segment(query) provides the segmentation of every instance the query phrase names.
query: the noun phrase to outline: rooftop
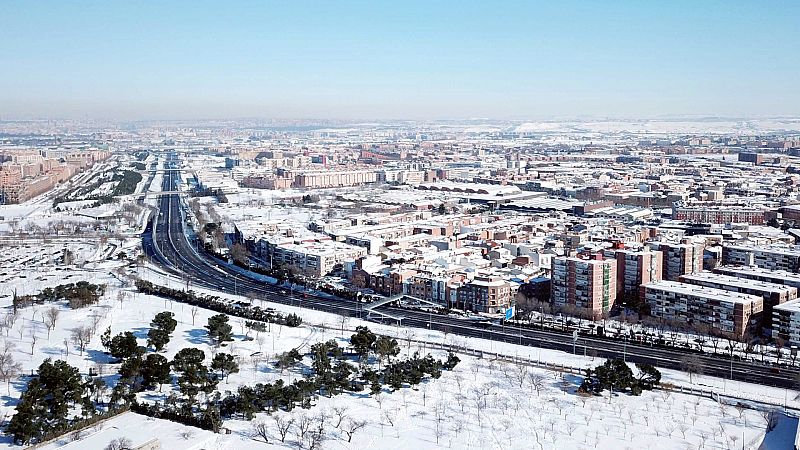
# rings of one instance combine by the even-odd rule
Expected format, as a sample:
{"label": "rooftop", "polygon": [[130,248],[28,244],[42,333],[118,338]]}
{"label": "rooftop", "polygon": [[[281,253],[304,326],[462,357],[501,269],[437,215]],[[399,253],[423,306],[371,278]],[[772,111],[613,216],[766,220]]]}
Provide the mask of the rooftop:
{"label": "rooftop", "polygon": [[754,303],[762,303],[762,298],[758,296],[733,292],[725,290],[700,286],[672,281],[664,281],[652,282],[643,286],[647,289],[652,289],[676,293],[681,295],[701,297],[710,300],[715,300],[726,303],[743,304],[748,305]]}

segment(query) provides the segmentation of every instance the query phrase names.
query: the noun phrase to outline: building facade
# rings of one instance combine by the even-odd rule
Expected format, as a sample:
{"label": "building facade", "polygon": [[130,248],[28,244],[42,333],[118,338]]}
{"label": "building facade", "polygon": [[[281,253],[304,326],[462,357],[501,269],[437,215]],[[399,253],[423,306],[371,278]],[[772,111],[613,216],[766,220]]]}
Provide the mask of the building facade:
{"label": "building facade", "polygon": [[703,325],[708,326],[708,333],[742,340],[748,333],[757,333],[763,309],[763,297],[665,280],[642,286],[642,296],[649,306],[651,316],[677,322],[685,323],[696,329]]}
{"label": "building facade", "polygon": [[617,297],[616,278],[616,261],[612,260],[590,259],[585,259],[574,257],[558,257],[552,259],[551,274],[551,300],[556,308],[576,307],[579,313],[595,319],[600,317],[612,308]]}

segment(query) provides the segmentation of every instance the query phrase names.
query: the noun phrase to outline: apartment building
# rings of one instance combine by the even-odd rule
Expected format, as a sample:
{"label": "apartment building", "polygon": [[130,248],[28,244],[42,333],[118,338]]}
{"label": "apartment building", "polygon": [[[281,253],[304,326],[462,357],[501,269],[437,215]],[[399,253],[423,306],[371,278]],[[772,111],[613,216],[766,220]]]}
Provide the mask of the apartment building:
{"label": "apartment building", "polygon": [[769,270],[754,266],[721,266],[714,269],[712,272],[750,280],[754,280],[783,285],[790,286],[800,289],[800,274],[783,270]]}
{"label": "apartment building", "polygon": [[273,264],[282,264],[296,269],[309,276],[320,277],[329,274],[337,264],[341,264],[348,260],[354,260],[367,255],[367,249],[334,241],[315,241],[313,242],[283,243],[268,246],[269,257]]}
{"label": "apartment building", "polygon": [[739,245],[723,245],[722,252],[722,263],[725,265],[735,265],[750,266],[754,265],[761,268],[771,270],[781,270],[796,273],[800,270],[800,250],[794,247],[783,247]]}
{"label": "apartment building", "polygon": [[512,296],[510,283],[498,277],[489,277],[477,276],[472,280],[457,288],[457,307],[466,310],[496,314],[502,314],[511,304]]}
{"label": "apartment building", "polygon": [[759,296],[665,280],[642,285],[642,296],[649,306],[651,316],[667,320],[684,322],[692,326],[709,325],[711,332],[717,335],[739,339],[743,338],[746,333],[757,333],[763,310],[763,298]]}
{"label": "apartment building", "polygon": [[753,295],[762,297],[764,304],[764,309],[762,317],[762,327],[771,328],[773,307],[798,298],[798,289],[795,287],[761,281],[750,280],[722,274],[705,272],[681,276],[680,281],[685,283]]}
{"label": "apartment building", "polygon": [[655,281],[661,281],[663,274],[663,253],[659,251],[650,251],[618,250],[615,254],[617,265],[617,292],[625,298],[634,298],[639,296],[640,286]]}
{"label": "apartment building", "polygon": [[740,205],[722,205],[714,203],[707,204],[692,204],[684,205],[676,204],[673,208],[672,218],[675,219],[694,223],[717,224],[746,223],[756,225],[761,225],[766,222],[765,215],[765,210],[758,208]]}
{"label": "apartment building", "polygon": [[771,321],[772,323],[772,337],[782,339],[792,345],[800,345],[800,300],[793,300],[777,306],[773,308]]}
{"label": "apartment building", "polygon": [[703,252],[705,247],[703,243],[679,243],[681,244],[658,242],[653,242],[649,244],[651,249],[663,252],[662,275],[662,279],[672,281],[676,281],[683,275],[699,272],[703,270]]}
{"label": "apartment building", "polygon": [[551,299],[555,307],[562,308],[570,306],[577,308],[580,313],[593,318],[598,318],[613,307],[617,294],[616,282],[617,278],[615,260],[585,259],[574,257],[557,257],[552,259],[551,274]]}
{"label": "apartment building", "polygon": [[351,171],[324,171],[304,172],[300,173],[295,176],[295,187],[302,188],[324,188],[354,186],[377,182],[377,172],[373,171],[365,171],[353,170]]}
{"label": "apartment building", "polygon": [[449,278],[425,273],[419,273],[403,281],[403,293],[411,296],[444,304],[448,301],[448,286]]}

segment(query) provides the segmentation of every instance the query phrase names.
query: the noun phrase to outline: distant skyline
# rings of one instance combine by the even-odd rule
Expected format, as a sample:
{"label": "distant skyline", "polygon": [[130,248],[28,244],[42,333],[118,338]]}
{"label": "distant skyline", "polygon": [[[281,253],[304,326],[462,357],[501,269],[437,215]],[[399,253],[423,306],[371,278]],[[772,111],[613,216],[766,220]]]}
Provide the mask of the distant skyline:
{"label": "distant skyline", "polygon": [[168,2],[33,2],[0,0],[0,118],[82,118],[124,120],[265,118],[372,119],[536,119],[585,116],[650,117],[677,115],[711,115],[733,117],[800,115],[800,1],[645,1],[383,2],[243,2],[172,1]]}

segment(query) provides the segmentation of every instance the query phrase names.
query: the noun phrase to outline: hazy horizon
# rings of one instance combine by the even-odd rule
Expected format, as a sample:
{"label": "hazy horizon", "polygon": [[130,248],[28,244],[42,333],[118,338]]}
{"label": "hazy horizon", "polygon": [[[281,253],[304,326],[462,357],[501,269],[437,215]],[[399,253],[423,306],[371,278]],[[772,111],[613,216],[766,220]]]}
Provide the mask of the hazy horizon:
{"label": "hazy horizon", "polygon": [[226,120],[242,118],[330,120],[465,120],[477,117],[493,120],[573,120],[578,117],[624,119],[687,116],[746,118],[800,116],[800,60],[793,56],[800,47],[800,32],[794,24],[800,15],[800,4],[784,2],[672,2],[661,4],[622,1],[609,5],[535,2],[469,3],[453,6],[419,1],[385,5],[363,2],[306,4],[238,1],[231,5],[197,2],[138,5],[116,2],[34,3],[5,1],[0,23],[0,51],[6,63],[0,74],[0,120],[43,118],[133,120]]}

